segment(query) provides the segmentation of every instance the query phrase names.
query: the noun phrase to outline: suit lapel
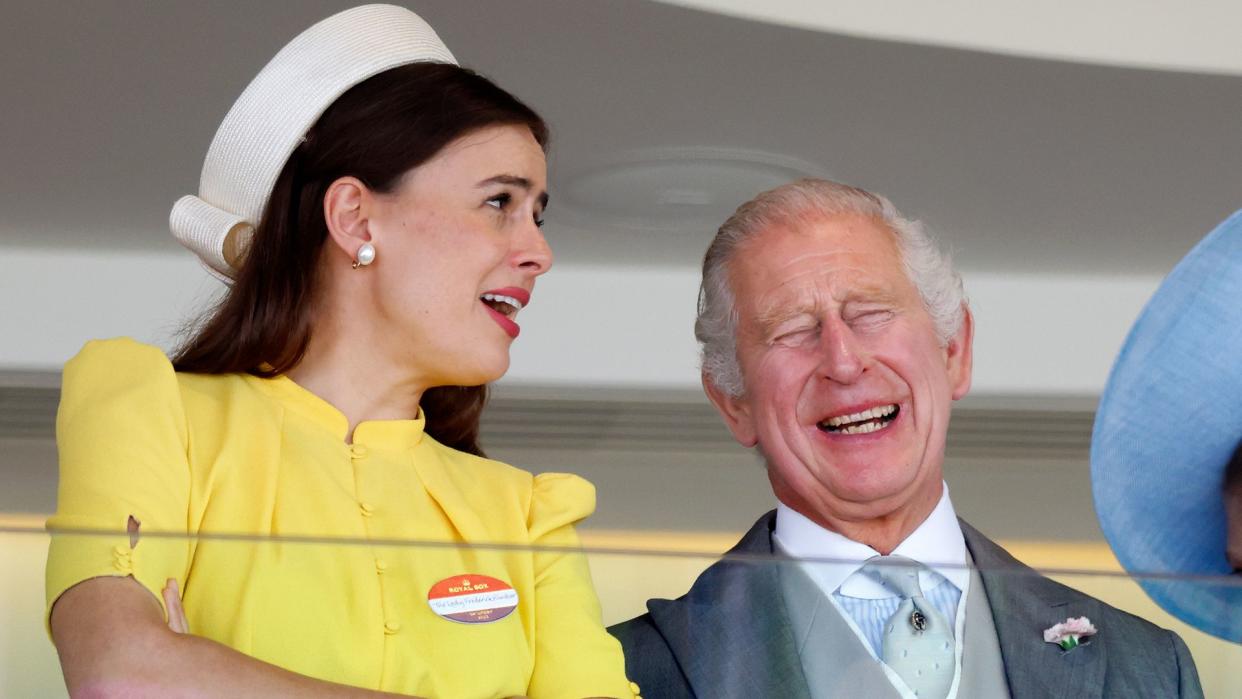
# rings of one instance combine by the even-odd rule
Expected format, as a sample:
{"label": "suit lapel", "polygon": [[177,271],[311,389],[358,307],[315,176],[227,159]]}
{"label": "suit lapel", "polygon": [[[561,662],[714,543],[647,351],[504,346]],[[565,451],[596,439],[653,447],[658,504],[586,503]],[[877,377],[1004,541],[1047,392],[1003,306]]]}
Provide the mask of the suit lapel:
{"label": "suit lapel", "polygon": [[677,600],[653,600],[648,604],[652,619],[668,642],[697,697],[779,697],[791,699],[810,699],[783,599],[771,542],[774,511],[762,517],[733,549],[701,575],[687,595]]}
{"label": "suit lapel", "polygon": [[962,532],[979,572],[993,616],[1012,699],[1077,697],[1102,698],[1107,649],[1098,638],[1069,652],[1043,640],[1043,630],[1067,618],[1084,616],[1097,621],[1100,617],[1099,604],[1095,600],[1045,578],[1019,562],[993,542],[962,521]]}

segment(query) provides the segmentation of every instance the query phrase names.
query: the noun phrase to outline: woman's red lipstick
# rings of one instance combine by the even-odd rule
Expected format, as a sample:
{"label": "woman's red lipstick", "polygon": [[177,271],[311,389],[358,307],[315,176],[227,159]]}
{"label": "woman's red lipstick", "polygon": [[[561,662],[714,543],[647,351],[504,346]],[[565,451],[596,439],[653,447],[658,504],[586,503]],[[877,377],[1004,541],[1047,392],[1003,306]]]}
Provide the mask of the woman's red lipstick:
{"label": "woman's red lipstick", "polygon": [[[506,297],[516,302],[516,309],[519,310],[529,304],[530,294],[527,290],[517,287],[506,287],[485,291],[483,296]],[[520,332],[520,328],[511,318],[500,312],[484,301],[481,296],[480,301],[491,316],[511,338],[517,338]]]}

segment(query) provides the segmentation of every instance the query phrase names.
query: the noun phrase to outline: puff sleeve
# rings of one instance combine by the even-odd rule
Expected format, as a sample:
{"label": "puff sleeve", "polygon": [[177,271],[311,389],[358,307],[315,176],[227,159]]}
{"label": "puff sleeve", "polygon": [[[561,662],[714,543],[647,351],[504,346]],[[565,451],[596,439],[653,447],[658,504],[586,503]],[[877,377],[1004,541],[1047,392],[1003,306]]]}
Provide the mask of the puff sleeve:
{"label": "puff sleeve", "polygon": [[[161,591],[168,578],[176,578],[184,590],[191,541],[183,535],[187,530],[191,478],[187,456],[187,430],[178,382],[170,362],[159,349],[126,339],[91,342],[65,366],[56,430],[59,462],[58,511],[47,523],[51,538],[46,574],[47,617],[60,594],[81,581],[99,576],[132,576],[162,602]],[[127,527],[132,516],[140,529],[134,547]]]}
{"label": "puff sleeve", "polygon": [[530,696],[536,699],[554,698],[611,697],[630,699],[633,695],[624,670],[624,658],[620,645],[603,627],[600,606],[592,584],[585,554],[576,550],[581,544],[573,525],[591,514],[595,507],[595,488],[584,479],[570,474],[547,473],[535,476],[528,521],[531,544],[537,547],[551,547],[534,553],[536,599],[535,616],[536,641],[534,669],[529,690]]}

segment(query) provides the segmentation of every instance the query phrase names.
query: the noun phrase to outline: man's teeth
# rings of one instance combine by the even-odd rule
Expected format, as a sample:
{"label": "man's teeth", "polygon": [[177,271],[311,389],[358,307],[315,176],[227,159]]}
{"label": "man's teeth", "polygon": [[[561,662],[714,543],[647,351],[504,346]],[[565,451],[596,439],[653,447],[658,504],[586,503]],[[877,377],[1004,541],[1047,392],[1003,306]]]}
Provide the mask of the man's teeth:
{"label": "man's teeth", "polygon": [[511,307],[514,313],[521,310],[524,305],[515,298],[510,296],[490,293],[484,293],[481,297],[482,300],[497,303],[506,304]]}
{"label": "man's teeth", "polygon": [[865,423],[842,428],[836,431],[839,434],[853,435],[870,433],[887,427],[888,423],[876,422],[867,422]]}
{"label": "man's teeth", "polygon": [[[830,418],[824,422],[830,427],[837,427],[867,420],[873,420],[886,417],[895,412],[898,407],[894,404],[883,406],[879,406],[856,413]],[[854,428],[844,428],[841,432],[854,433],[846,431]],[[868,425],[859,425],[858,430]],[[867,432],[874,431],[874,429],[868,429]]]}

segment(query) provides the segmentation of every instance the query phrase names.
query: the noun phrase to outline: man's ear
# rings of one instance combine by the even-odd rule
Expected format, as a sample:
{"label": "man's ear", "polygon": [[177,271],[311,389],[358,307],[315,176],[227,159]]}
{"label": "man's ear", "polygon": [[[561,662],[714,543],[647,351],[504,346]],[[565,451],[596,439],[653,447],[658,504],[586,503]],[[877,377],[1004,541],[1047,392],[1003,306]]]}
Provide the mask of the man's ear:
{"label": "man's ear", "polygon": [[708,374],[702,372],[701,379],[705,393],[721,415],[736,441],[744,447],[754,447],[758,442],[757,433],[748,403],[744,397],[733,397],[719,388]]}
{"label": "man's ear", "polygon": [[343,177],[334,181],[326,191],[323,203],[323,209],[329,240],[351,260],[355,259],[359,246],[372,240],[368,223],[374,198],[371,192],[361,181],[354,177]]}
{"label": "man's ear", "polygon": [[953,400],[957,400],[965,396],[971,388],[973,363],[973,315],[967,305],[963,304],[963,313],[961,326],[956,334],[950,340],[946,348],[946,360]]}

